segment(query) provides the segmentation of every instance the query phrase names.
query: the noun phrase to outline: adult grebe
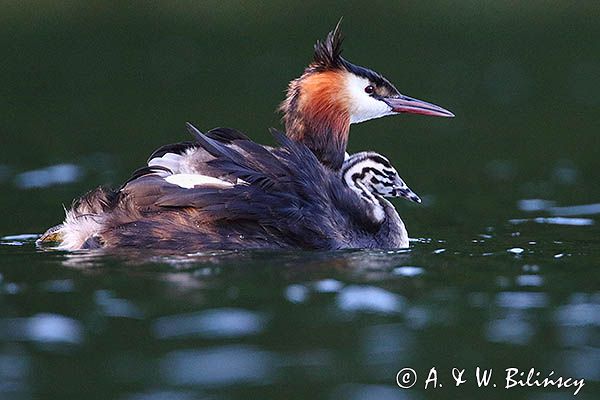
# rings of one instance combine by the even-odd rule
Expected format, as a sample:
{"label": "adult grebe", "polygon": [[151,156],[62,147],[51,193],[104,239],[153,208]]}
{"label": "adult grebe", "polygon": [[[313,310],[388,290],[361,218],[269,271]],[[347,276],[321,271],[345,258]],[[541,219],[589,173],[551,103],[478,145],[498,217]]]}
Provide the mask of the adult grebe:
{"label": "adult grebe", "polygon": [[[277,132],[273,133],[282,147],[269,150],[230,130],[214,130],[205,135],[189,125],[198,142],[213,158],[207,164],[224,172],[238,182],[232,183],[216,180],[186,188],[168,182],[173,173],[166,168],[145,167],[117,192],[92,192],[94,200],[88,202],[85,196],[69,212],[63,228],[62,247],[68,249],[97,248],[124,248],[128,247],[185,251],[196,251],[206,249],[303,249],[324,250],[354,248],[401,248],[409,246],[405,226],[393,206],[383,197],[400,197],[419,202],[418,196],[409,189],[386,158],[376,153],[364,152],[349,156],[338,173],[322,165],[310,148]],[[91,209],[100,204],[102,209]]]}
{"label": "adult grebe", "polygon": [[[283,113],[286,135],[292,139],[303,143],[312,150],[321,163],[337,171],[343,163],[351,124],[394,114],[407,113],[446,117],[454,117],[451,112],[434,104],[404,96],[382,75],[372,70],[350,63],[341,56],[343,39],[339,22],[335,29],[329,33],[324,41],[316,41],[313,60],[300,77],[290,82],[285,99],[279,108]],[[175,144],[166,146],[158,150],[154,155],[161,158],[149,161],[149,165],[167,165],[174,173],[185,174],[187,183],[193,175],[220,177],[219,173],[205,163],[211,158],[201,147],[192,148]]]}
{"label": "adult grebe", "polygon": [[[304,144],[321,164],[332,171],[339,171],[343,163],[349,132],[350,124],[397,113],[412,113],[448,117],[453,117],[452,113],[438,106],[402,95],[387,79],[372,70],[352,64],[340,56],[342,39],[339,24],[327,36],[325,40],[316,42],[314,60],[299,78],[290,83],[285,100],[280,107],[284,114],[286,133],[292,140]],[[98,189],[82,197],[68,213],[64,224],[50,229],[40,238],[41,242],[57,239],[61,240],[65,248],[75,249],[82,245],[79,240],[70,241],[69,237],[92,237],[103,227],[94,221],[104,219],[104,212],[118,208],[114,201],[124,201],[124,195],[135,196],[147,196],[152,191],[165,191],[165,185],[174,186],[173,189],[192,188],[209,184],[215,187],[227,188],[237,183],[239,178],[213,162],[215,156],[208,152],[204,146],[189,142],[166,145],[157,150],[150,158],[147,166],[134,174],[134,178],[144,176],[149,171],[167,171],[161,182],[153,181],[156,187],[146,187],[144,194],[129,190],[138,183],[135,178],[116,193]],[[232,130],[212,131],[215,137],[223,139],[223,148],[238,154],[243,154],[236,146],[238,140],[247,138]],[[140,231],[139,246],[144,246],[144,235],[153,235]],[[146,209],[129,209],[133,218]],[[261,147],[265,154],[274,153],[273,149],[255,144]],[[144,200],[139,198],[127,204],[143,204]],[[187,217],[184,212],[180,217],[171,215],[176,221]],[[185,199],[189,199],[190,193],[186,193]],[[140,207],[152,207],[148,204]],[[297,168],[304,168],[298,163]]]}
{"label": "adult grebe", "polygon": [[370,69],[352,64],[341,56],[343,39],[340,28],[341,19],[334,30],[329,33],[324,41],[316,41],[313,61],[300,77],[290,82],[286,98],[280,106],[287,135],[297,141],[301,141],[311,149],[323,164],[337,170],[342,163],[349,136],[350,124],[401,113],[418,114],[445,117],[454,117],[453,113],[439,106],[403,95],[382,75]]}

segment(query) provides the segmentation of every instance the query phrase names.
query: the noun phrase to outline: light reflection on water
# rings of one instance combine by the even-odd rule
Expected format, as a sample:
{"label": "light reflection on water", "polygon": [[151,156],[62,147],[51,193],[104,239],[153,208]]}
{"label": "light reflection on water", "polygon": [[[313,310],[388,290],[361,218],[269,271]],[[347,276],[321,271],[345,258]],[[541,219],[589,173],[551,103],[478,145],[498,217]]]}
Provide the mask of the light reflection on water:
{"label": "light reflection on water", "polygon": [[24,189],[41,188],[56,185],[72,183],[77,181],[82,178],[84,174],[82,169],[78,166],[73,164],[59,164],[39,169],[23,172],[15,176],[15,185],[20,189]]}
{"label": "light reflection on water", "polygon": [[280,357],[277,353],[261,350],[258,346],[236,345],[229,345],[225,346],[217,346],[202,350],[179,350],[165,354],[160,364],[161,374],[167,383],[177,386],[187,386],[191,385],[224,387],[237,384],[266,384],[275,379],[277,366],[280,361]]}
{"label": "light reflection on water", "polygon": [[577,226],[583,226],[592,225],[596,222],[592,219],[586,218],[578,218],[556,217],[546,217],[548,218],[540,217],[529,219],[511,219],[510,223],[516,225],[529,222],[534,222],[540,224],[564,225],[566,226],[570,225]]}
{"label": "light reflection on water", "polygon": [[6,318],[1,320],[0,329],[0,339],[7,341],[22,341],[43,344],[47,343],[52,344],[71,344],[75,345],[80,344],[83,340],[83,327],[79,321],[64,316],[53,314],[37,314],[28,318]]}
{"label": "light reflection on water", "polygon": [[336,303],[339,309],[344,311],[357,312],[378,313],[387,314],[400,313],[404,307],[405,301],[403,297],[380,288],[371,286],[362,286],[350,285],[341,290],[336,299]]}
{"label": "light reflection on water", "polygon": [[155,321],[152,328],[155,336],[159,339],[179,339],[189,337],[200,337],[216,339],[219,338],[235,338],[258,334],[262,332],[266,323],[266,317],[259,313],[255,313],[248,310],[229,308],[221,308],[219,309],[210,309],[195,313],[172,315],[160,318]]}
{"label": "light reflection on water", "polygon": [[[527,212],[534,212],[547,211],[552,215],[565,217],[600,214],[600,203],[564,206],[556,206],[556,202],[551,200],[537,199],[522,199],[517,202],[519,210]],[[565,222],[569,220],[569,218],[564,218]],[[556,221],[561,221],[557,217]]]}

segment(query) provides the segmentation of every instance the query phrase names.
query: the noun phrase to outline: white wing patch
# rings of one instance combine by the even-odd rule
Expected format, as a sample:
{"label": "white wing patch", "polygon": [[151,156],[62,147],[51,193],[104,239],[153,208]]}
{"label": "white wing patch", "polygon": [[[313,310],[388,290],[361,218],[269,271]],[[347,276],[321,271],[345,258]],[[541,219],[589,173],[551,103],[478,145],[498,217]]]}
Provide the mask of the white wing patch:
{"label": "white wing patch", "polygon": [[234,184],[217,178],[204,175],[194,174],[173,174],[175,175],[170,175],[165,178],[167,182],[187,189],[191,189],[197,186],[207,186],[221,188],[230,188],[234,186]]}
{"label": "white wing patch", "polygon": [[[152,167],[157,166],[168,168],[172,173],[177,174],[180,170],[181,165],[184,159],[185,158],[181,155],[173,153],[166,153],[160,157],[156,157],[148,161],[148,166]],[[160,175],[167,174],[164,171],[163,174],[158,173]]]}
{"label": "white wing patch", "polygon": [[230,188],[236,185],[247,185],[248,183],[238,178],[235,184],[219,178],[195,172],[194,168],[190,165],[190,161],[196,161],[191,157],[197,149],[192,147],[182,154],[166,153],[162,156],[153,158],[147,162],[149,167],[161,167],[169,169],[169,171],[158,169],[152,172],[165,179],[165,181],[183,188],[190,189],[197,187]]}

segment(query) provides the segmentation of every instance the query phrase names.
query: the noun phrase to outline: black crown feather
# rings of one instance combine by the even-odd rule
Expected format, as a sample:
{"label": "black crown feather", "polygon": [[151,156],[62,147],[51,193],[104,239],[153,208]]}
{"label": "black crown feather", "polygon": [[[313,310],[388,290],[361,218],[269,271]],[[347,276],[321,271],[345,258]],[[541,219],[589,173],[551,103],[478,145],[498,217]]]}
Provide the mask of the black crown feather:
{"label": "black crown feather", "polygon": [[313,50],[315,50],[314,55],[313,65],[320,68],[331,69],[342,68],[344,64],[344,60],[341,56],[343,37],[341,31],[341,24],[342,20],[340,19],[333,31],[329,32],[327,36],[323,41],[317,40]]}

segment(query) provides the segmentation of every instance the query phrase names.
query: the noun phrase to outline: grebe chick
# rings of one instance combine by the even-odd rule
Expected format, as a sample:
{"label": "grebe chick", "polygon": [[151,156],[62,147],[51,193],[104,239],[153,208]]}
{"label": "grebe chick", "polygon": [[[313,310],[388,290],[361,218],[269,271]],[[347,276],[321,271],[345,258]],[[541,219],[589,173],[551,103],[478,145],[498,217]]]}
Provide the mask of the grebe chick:
{"label": "grebe chick", "polygon": [[420,197],[409,188],[399,175],[395,168],[391,164],[387,158],[380,154],[370,151],[365,151],[353,154],[346,159],[342,165],[341,174],[343,182],[373,208],[374,217],[379,220],[385,218],[384,208],[381,206],[382,197],[401,197],[417,203],[421,203]]}
{"label": "grebe chick", "polygon": [[420,197],[409,188],[386,157],[378,153],[370,151],[365,151],[349,155],[344,162],[341,169],[341,175],[343,183],[358,195],[371,208],[372,220],[382,223],[387,219],[396,221],[398,231],[401,237],[401,247],[408,247],[408,234],[404,224],[391,203],[384,198],[400,197],[416,203],[421,203]]}

